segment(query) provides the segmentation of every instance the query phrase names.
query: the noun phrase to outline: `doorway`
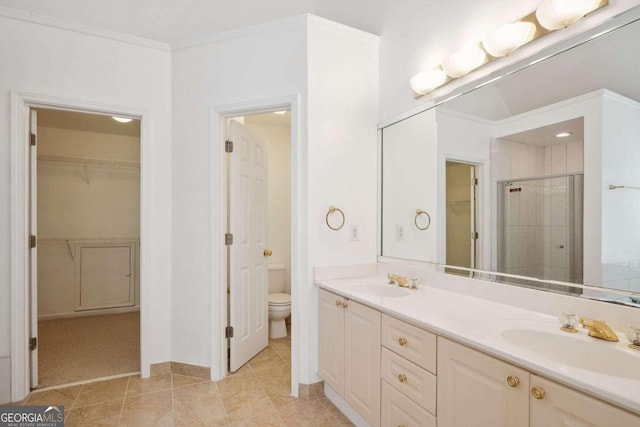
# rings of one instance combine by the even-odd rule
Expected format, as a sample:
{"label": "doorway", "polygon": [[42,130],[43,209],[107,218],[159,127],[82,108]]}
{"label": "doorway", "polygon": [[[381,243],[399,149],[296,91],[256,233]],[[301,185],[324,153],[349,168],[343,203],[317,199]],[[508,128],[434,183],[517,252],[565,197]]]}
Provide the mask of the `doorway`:
{"label": "doorway", "polygon": [[[477,230],[478,166],[473,164],[451,161],[446,161],[446,265],[462,267],[469,269],[475,269],[477,264],[478,243],[479,235]],[[463,270],[451,269],[446,269],[449,273],[467,275],[472,273]]]}
{"label": "doorway", "polygon": [[31,233],[34,237],[31,250],[31,389],[43,388],[138,372],[140,366],[140,119],[43,108],[35,108],[30,111],[32,140],[29,191],[31,195]]}
{"label": "doorway", "polygon": [[286,386],[290,395],[291,369],[291,182],[291,113],[287,109],[273,112],[235,117],[227,120],[227,142],[226,146],[227,166],[227,234],[233,236],[227,248],[228,271],[227,290],[229,296],[227,304],[228,326],[234,331],[228,342],[228,371],[232,373],[245,370],[272,372],[271,376],[279,377],[277,382]]}

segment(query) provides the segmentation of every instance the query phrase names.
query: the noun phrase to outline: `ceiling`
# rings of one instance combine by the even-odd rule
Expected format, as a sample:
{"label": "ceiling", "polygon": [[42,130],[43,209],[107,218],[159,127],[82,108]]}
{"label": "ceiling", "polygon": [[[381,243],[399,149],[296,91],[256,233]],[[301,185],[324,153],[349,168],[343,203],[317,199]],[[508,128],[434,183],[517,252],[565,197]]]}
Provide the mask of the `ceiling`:
{"label": "ceiling", "polygon": [[[584,120],[582,116],[571,120],[555,123],[551,125],[525,131],[500,138],[514,142],[528,145],[532,145],[545,147],[577,141],[584,141]],[[562,132],[568,132],[570,136],[559,138],[555,136]]]}
{"label": "ceiling", "polygon": [[37,109],[37,122],[39,127],[46,127],[71,130],[119,135],[136,137],[140,137],[140,120],[134,120],[128,123],[121,123],[114,120],[111,116],[76,112],[70,111],[46,109]]}
{"label": "ceiling", "polygon": [[390,0],[239,0],[233,2],[217,0],[113,0],[105,1],[85,0],[0,0],[0,7],[3,7],[121,32],[170,43],[194,37],[207,35],[306,13],[310,13],[376,34],[381,34],[385,5],[390,4]]}

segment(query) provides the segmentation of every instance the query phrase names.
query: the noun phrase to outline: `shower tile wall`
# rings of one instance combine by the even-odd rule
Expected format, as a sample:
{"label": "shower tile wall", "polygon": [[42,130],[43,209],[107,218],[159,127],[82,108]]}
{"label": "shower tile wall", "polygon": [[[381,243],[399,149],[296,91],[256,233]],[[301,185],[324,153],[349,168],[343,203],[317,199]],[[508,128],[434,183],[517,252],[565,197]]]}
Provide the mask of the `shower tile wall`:
{"label": "shower tile wall", "polygon": [[[508,273],[548,279],[570,281],[568,247],[569,225],[567,202],[569,187],[567,178],[555,178],[542,181],[522,181],[505,188],[505,210],[504,237],[505,245],[503,271]],[[492,156],[492,181],[496,181],[560,174],[582,172],[583,166],[583,145],[580,141],[546,147],[522,144],[504,140],[498,140],[493,143]],[[511,189],[519,189],[519,191],[508,191]]]}

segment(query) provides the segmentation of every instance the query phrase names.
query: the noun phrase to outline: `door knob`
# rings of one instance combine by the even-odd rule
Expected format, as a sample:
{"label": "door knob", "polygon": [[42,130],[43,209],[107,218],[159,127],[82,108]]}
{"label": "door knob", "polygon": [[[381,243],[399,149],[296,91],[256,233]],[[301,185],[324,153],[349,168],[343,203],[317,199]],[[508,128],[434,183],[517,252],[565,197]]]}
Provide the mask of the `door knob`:
{"label": "door knob", "polygon": [[263,252],[263,255],[266,256],[271,256],[273,252],[269,249],[265,249]]}

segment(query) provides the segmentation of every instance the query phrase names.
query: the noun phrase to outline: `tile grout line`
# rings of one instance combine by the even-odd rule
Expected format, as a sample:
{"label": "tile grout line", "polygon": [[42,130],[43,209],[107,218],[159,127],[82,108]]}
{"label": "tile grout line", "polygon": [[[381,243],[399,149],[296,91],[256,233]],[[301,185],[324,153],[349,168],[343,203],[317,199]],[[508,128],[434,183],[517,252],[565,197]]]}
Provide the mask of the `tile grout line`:
{"label": "tile grout line", "polygon": [[175,396],[173,380],[173,374],[170,373],[171,395],[171,411],[172,425],[175,426]]}
{"label": "tile grout line", "polygon": [[131,375],[129,378],[128,376],[127,384],[125,388],[125,392],[122,401],[120,412],[118,420],[118,426],[121,424],[123,412],[124,410],[124,406],[130,382],[132,377]]}

